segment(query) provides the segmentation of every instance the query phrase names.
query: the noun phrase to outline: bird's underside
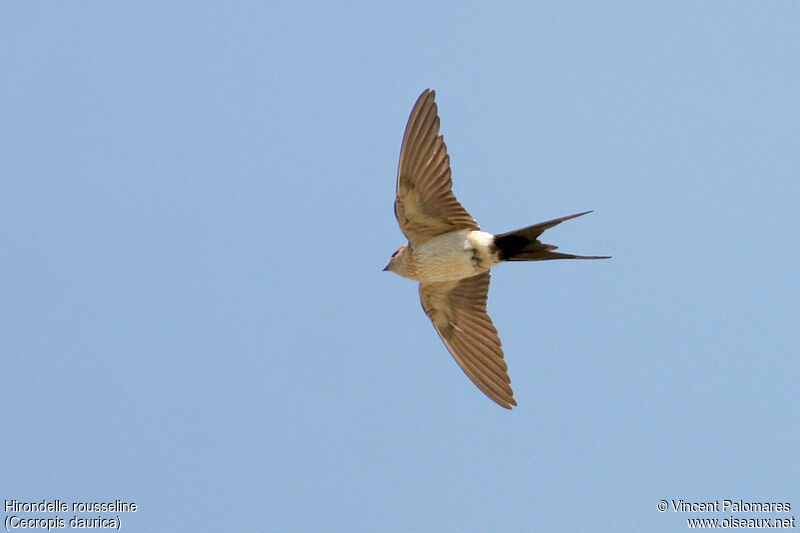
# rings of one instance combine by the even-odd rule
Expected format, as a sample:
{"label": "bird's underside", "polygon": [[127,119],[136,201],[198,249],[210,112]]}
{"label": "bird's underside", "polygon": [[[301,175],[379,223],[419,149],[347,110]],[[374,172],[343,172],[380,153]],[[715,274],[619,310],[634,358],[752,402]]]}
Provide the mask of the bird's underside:
{"label": "bird's underside", "polygon": [[499,337],[486,309],[491,267],[503,261],[530,261],[556,259],[594,259],[602,257],[573,255],[554,252],[555,246],[541,243],[538,239],[542,232],[566,220],[585,214],[579,213],[499,235],[482,232],[475,221],[453,195],[450,167],[446,146],[439,132],[439,119],[433,91],[426,89],[418,99],[408,120],[401,150],[398,172],[395,207],[395,215],[409,243],[394,254],[386,268],[402,276],[420,281],[419,290],[422,306],[448,350],[462,369],[478,388],[499,405],[509,409],[516,405]]}

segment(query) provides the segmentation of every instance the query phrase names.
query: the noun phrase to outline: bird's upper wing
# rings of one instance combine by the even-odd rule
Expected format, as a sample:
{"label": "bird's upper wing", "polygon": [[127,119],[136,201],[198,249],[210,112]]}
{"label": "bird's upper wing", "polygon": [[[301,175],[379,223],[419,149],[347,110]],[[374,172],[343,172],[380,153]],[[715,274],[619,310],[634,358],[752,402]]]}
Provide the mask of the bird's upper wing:
{"label": "bird's upper wing", "polygon": [[499,337],[486,310],[486,306],[490,277],[489,271],[476,276],[454,281],[421,283],[419,289],[422,306],[434,325],[444,343],[458,364],[473,382],[491,399],[500,405],[510,409],[515,403]]}
{"label": "bird's upper wing", "polygon": [[395,206],[395,213],[401,229],[412,245],[423,243],[432,237],[459,229],[480,230],[479,226],[453,195],[451,173],[446,146],[439,132],[439,120],[434,91],[427,89],[421,94],[412,111],[407,124],[400,153]]}

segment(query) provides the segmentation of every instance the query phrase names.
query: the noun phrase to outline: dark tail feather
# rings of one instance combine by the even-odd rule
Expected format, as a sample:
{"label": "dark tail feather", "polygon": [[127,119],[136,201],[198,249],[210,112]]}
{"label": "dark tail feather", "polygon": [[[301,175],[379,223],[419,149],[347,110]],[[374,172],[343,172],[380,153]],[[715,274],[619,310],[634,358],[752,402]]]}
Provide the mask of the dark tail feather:
{"label": "dark tail feather", "polygon": [[498,250],[501,260],[512,261],[531,261],[561,259],[601,259],[610,258],[607,256],[584,256],[554,252],[557,247],[553,245],[541,243],[538,238],[544,231],[557,225],[564,221],[569,220],[590,213],[591,211],[576,214],[559,218],[495,236],[495,245]]}

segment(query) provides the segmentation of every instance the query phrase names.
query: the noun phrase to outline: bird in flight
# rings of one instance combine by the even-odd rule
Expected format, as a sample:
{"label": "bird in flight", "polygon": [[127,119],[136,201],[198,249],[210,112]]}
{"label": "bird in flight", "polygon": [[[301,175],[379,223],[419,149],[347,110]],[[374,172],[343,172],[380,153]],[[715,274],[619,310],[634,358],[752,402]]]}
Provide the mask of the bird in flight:
{"label": "bird in flight", "polygon": [[505,261],[534,261],[558,259],[604,259],[609,257],[572,255],[554,251],[557,247],[537,240],[544,231],[570,219],[589,213],[589,211],[559,218],[502,234],[483,232],[473,218],[456,199],[452,191],[451,171],[445,142],[439,132],[440,125],[434,91],[427,89],[419,97],[410,115],[405,131],[400,154],[394,209],[400,228],[409,241],[394,253],[384,270],[420,282],[419,293],[422,306],[445,345],[460,367],[480,390],[500,406],[510,409],[516,405],[499,337],[486,309],[491,267]]}

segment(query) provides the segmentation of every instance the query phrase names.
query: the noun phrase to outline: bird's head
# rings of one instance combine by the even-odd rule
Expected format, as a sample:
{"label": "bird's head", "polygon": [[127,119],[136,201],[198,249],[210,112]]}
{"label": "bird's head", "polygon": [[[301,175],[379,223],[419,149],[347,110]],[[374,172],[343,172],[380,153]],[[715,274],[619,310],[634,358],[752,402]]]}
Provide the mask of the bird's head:
{"label": "bird's head", "polygon": [[406,262],[408,245],[403,245],[393,253],[387,265],[382,271],[390,271],[403,276],[407,276],[407,267]]}

